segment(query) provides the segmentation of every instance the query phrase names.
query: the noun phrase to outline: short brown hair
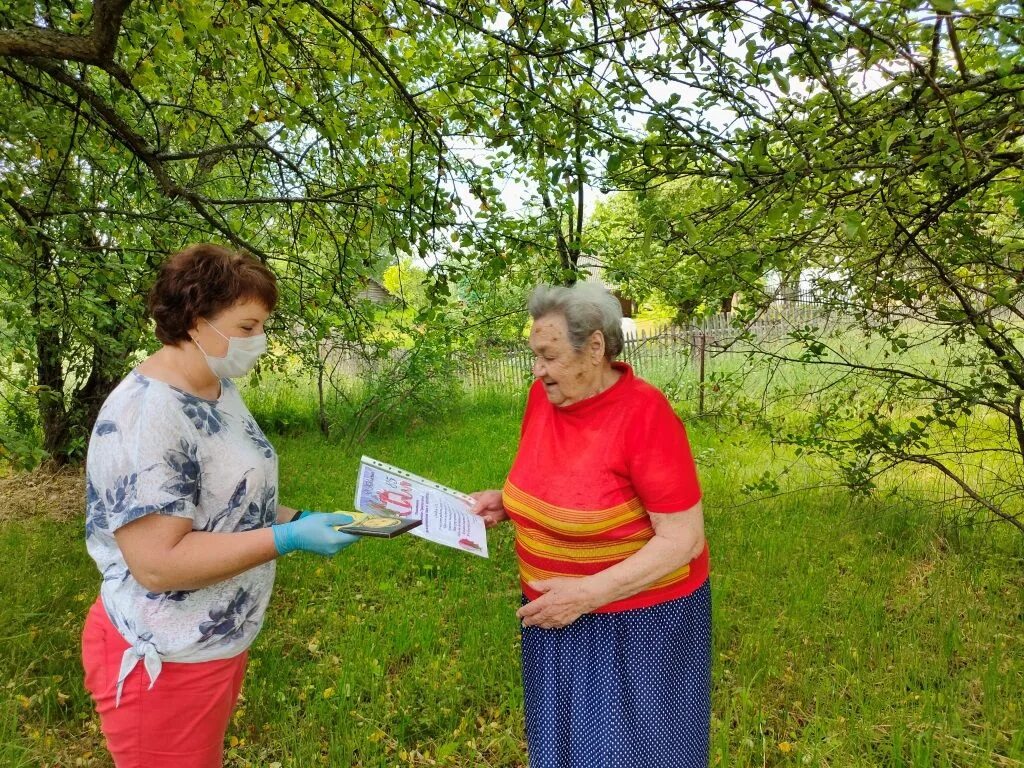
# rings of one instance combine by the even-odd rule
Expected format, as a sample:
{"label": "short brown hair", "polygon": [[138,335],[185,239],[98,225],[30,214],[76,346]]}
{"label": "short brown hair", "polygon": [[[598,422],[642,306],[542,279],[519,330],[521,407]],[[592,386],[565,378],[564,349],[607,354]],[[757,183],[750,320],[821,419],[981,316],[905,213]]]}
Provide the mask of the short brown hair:
{"label": "short brown hair", "polygon": [[150,291],[148,303],[149,311],[156,324],[156,335],[164,344],[175,344],[190,340],[189,332],[201,318],[209,318],[241,301],[258,300],[270,312],[276,307],[278,294],[275,276],[262,262],[247,253],[234,251],[215,244],[201,243],[191,245],[169,257],[161,267],[155,283]]}

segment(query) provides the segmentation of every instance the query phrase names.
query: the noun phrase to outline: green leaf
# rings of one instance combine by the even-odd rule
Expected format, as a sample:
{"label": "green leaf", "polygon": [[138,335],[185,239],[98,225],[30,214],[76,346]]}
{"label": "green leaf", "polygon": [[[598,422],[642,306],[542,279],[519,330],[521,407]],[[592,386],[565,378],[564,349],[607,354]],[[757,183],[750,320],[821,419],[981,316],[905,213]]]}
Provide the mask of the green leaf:
{"label": "green leaf", "polygon": [[855,211],[847,211],[843,213],[843,223],[842,221],[843,230],[847,236],[851,238],[858,237],[861,231],[863,222],[860,214]]}
{"label": "green leaf", "polygon": [[783,94],[788,95],[790,91],[789,79],[781,73],[773,71],[772,74],[773,79],[776,85]]}
{"label": "green leaf", "polygon": [[1024,187],[1020,187],[1010,192],[1009,194],[1014,203],[1018,215],[1024,218]]}

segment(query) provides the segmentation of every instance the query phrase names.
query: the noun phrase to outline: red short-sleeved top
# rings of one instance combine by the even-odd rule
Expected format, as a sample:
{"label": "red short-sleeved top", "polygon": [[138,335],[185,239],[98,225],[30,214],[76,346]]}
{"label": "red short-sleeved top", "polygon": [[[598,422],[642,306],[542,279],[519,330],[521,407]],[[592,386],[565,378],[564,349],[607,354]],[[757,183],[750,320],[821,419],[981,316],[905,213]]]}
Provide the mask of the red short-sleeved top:
{"label": "red short-sleeved top", "polygon": [[[627,558],[654,536],[648,513],[684,513],[694,507],[701,497],[696,470],[683,424],[659,389],[636,377],[628,364],[617,362],[612,364],[622,375],[607,391],[562,408],[550,403],[539,380],[531,388],[523,419],[520,445],[503,492],[503,504],[515,526],[516,546],[523,592],[531,600],[539,596],[527,583],[558,576],[579,577],[597,573]],[[708,577],[709,553],[707,545],[696,559],[632,596],[603,606],[598,612],[612,612],[649,606],[690,594]]]}

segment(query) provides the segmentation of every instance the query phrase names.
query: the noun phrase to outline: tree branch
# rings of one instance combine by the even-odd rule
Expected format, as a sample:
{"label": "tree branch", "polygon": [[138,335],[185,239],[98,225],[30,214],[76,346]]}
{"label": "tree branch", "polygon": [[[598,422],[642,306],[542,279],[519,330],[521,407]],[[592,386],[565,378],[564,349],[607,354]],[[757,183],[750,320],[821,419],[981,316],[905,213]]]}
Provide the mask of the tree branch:
{"label": "tree branch", "polygon": [[0,57],[24,59],[45,59],[57,61],[73,61],[105,68],[112,63],[124,13],[132,0],[94,0],[90,35],[70,34],[39,26],[30,26],[15,30],[0,30]]}

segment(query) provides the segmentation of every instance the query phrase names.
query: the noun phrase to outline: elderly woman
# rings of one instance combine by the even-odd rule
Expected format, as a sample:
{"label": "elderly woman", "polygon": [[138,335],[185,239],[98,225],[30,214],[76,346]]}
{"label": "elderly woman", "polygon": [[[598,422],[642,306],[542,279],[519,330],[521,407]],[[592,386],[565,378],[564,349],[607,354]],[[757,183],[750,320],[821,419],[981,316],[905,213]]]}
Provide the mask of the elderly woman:
{"label": "elderly woman", "polygon": [[520,446],[503,490],[477,492],[475,510],[490,526],[507,519],[513,520],[522,591],[522,668],[525,694],[526,728],[531,768],[707,768],[709,739],[711,609],[708,556],[697,475],[684,427],[661,392],[636,376],[627,364],[613,361],[623,347],[618,301],[601,287],[581,283],[570,288],[539,286],[529,299],[534,381],[523,417]]}
{"label": "elderly woman", "polygon": [[91,436],[86,465],[87,490],[86,545],[102,576],[100,595],[88,614],[83,633],[84,683],[94,699],[107,744],[118,768],[210,768],[221,765],[224,734],[239,693],[249,647],[261,628],[274,581],[276,557],[297,550],[334,555],[356,539],[334,528],[352,520],[346,515],[302,512],[279,505],[277,454],[249,412],[231,380],[250,371],[266,348],[264,325],[278,298],[274,275],[256,259],[215,245],[199,244],[173,255],[163,266],[150,295],[149,308],[162,346],[119,383],[104,403]]}

